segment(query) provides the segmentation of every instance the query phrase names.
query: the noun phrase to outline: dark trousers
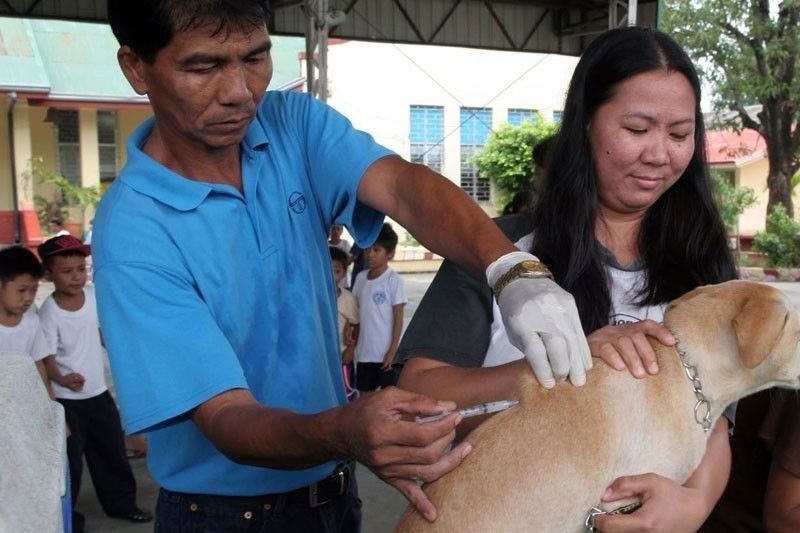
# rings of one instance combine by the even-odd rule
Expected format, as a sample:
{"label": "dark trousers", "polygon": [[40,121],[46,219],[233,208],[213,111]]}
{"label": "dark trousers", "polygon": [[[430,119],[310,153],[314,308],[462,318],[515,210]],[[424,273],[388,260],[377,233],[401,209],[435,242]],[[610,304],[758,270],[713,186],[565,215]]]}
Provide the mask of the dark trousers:
{"label": "dark trousers", "polygon": [[356,370],[356,386],[358,390],[364,392],[373,391],[379,388],[383,388],[396,385],[399,378],[399,373],[394,367],[387,371],[382,370],[382,363],[357,363]]}
{"label": "dark trousers", "polygon": [[88,467],[100,505],[107,514],[115,516],[127,514],[136,507],[136,483],[125,453],[124,436],[120,421],[119,413],[110,393],[107,391],[99,395],[88,399],[76,400],[58,399],[65,409],[66,422],[71,433],[67,440],[67,452],[70,470],[72,503],[74,508],[81,485],[82,471],[82,456],[85,456]]}
{"label": "dark trousers", "polygon": [[361,521],[361,502],[359,498],[354,472],[351,471],[348,487],[344,494],[317,507],[312,507],[306,502],[295,501],[282,495],[265,497],[237,497],[181,493],[160,489],[156,512],[155,533],[317,533],[359,533]]}

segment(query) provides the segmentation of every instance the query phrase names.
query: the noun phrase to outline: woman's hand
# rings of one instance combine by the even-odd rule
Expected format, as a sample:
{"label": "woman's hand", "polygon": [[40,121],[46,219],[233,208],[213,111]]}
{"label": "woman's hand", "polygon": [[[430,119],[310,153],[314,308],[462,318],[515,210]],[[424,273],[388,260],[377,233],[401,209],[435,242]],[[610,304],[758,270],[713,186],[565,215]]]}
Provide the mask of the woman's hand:
{"label": "woman's hand", "polygon": [[595,518],[595,527],[603,533],[621,533],[625,532],[660,531],[673,533],[697,531],[703,523],[708,513],[705,494],[699,489],[682,486],[670,479],[652,473],[642,475],[622,477],[617,479],[608,489],[603,497],[603,501],[615,501],[625,498],[638,497],[642,503],[641,507],[630,515],[600,515]]}
{"label": "woman's hand", "polygon": [[652,337],[667,346],[675,345],[675,339],[671,332],[664,326],[652,320],[644,320],[636,323],[605,326],[591,333],[587,338],[592,356],[600,358],[615,370],[623,370],[627,367],[631,374],[637,378],[644,378],[648,373],[652,375],[658,373],[658,368],[655,353],[647,337]]}

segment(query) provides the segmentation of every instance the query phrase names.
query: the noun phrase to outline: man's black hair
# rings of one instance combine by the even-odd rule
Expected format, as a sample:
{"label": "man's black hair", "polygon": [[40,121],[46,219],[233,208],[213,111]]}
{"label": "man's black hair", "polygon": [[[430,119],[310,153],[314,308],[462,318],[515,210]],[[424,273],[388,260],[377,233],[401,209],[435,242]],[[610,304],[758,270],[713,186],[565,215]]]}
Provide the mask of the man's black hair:
{"label": "man's black hair", "polygon": [[338,261],[345,269],[348,265],[348,255],[344,251],[339,248],[333,246],[329,246],[329,250],[332,261]]}
{"label": "man's black hair", "polygon": [[210,25],[214,28],[213,35],[236,28],[256,27],[265,24],[270,14],[270,0],[107,0],[108,18],[112,30],[120,45],[129,47],[146,62],[152,64],[157,53],[169,43],[175,33]]}
{"label": "man's black hair", "polygon": [[383,247],[390,253],[394,252],[398,243],[398,236],[389,223],[384,223],[378,236],[375,242],[375,244]]}
{"label": "man's black hair", "polygon": [[34,254],[28,249],[22,246],[16,245],[0,250],[0,283],[5,283],[14,279],[21,275],[28,274],[38,280],[44,275],[44,270],[42,265]]}

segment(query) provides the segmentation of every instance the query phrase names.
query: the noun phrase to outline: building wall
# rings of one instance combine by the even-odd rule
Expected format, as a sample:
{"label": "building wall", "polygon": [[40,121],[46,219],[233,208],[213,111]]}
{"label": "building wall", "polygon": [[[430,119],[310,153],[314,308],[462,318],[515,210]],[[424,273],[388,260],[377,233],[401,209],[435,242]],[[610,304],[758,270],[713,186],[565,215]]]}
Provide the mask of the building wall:
{"label": "building wall", "polygon": [[415,105],[444,106],[444,155],[442,173],[456,184],[460,183],[460,107],[491,107],[493,128],[506,122],[509,108],[538,109],[546,120],[551,120],[553,112],[561,110],[570,78],[578,58],[543,54],[491,51],[446,47],[350,42],[332,45],[329,50],[329,103],[350,119],[355,126],[372,134],[379,142],[408,159],[410,155],[410,106]]}
{"label": "building wall", "polygon": [[764,230],[765,225],[766,209],[768,201],[768,191],[766,183],[769,167],[767,159],[762,159],[751,164],[741,167],[736,170],[736,184],[737,188],[749,187],[754,190],[758,198],[758,202],[753,206],[745,210],[739,220],[739,234],[747,236],[752,236],[759,232]]}
{"label": "building wall", "polygon": [[126,146],[127,139],[130,135],[141,123],[152,115],[151,109],[127,109],[119,111],[117,116],[118,138],[118,152],[119,168],[121,169],[127,159]]}

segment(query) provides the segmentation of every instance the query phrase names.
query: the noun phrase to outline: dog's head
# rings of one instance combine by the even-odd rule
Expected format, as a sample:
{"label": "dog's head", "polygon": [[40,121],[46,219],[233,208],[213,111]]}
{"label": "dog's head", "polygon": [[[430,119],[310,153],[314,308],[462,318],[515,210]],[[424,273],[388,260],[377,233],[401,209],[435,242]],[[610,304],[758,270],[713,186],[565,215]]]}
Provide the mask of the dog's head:
{"label": "dog's head", "polygon": [[665,323],[676,335],[682,348],[691,356],[704,351],[717,358],[734,352],[738,357],[724,361],[703,362],[705,367],[710,363],[725,378],[736,381],[744,376],[749,392],[775,385],[800,389],[800,320],[796,309],[781,291],[761,283],[737,280],[698,288],[673,301],[666,312]]}

